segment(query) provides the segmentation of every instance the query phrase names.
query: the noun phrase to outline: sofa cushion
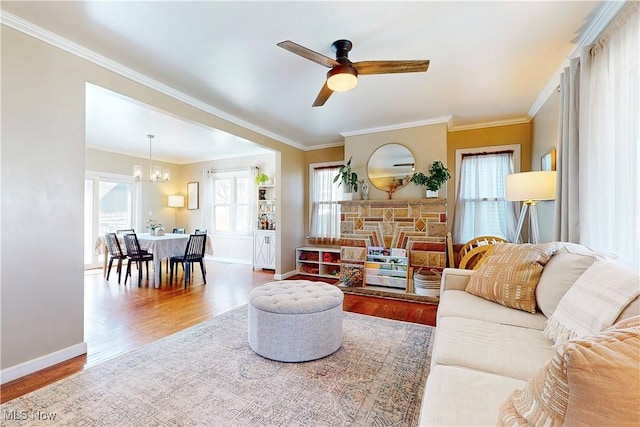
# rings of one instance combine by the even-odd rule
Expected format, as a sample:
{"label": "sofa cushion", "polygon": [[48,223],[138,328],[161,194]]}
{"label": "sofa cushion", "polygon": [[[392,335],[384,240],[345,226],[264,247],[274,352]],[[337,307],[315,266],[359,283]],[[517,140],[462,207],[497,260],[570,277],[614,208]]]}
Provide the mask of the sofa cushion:
{"label": "sofa cushion", "polygon": [[428,377],[421,409],[420,426],[487,426],[494,425],[501,405],[514,389],[523,387],[526,382],[524,381],[483,372],[448,366],[436,366],[431,371]]}
{"label": "sofa cushion", "polygon": [[445,317],[440,319],[436,331],[436,337],[432,357],[432,366],[439,365],[458,366],[510,377],[523,380],[529,380],[547,363],[552,353],[552,342],[545,338],[540,330],[494,323],[480,320],[455,317]]}
{"label": "sofa cushion", "polygon": [[617,262],[604,260],[596,262],[581,275],[560,301],[557,308],[550,318],[544,331],[544,335],[558,344],[576,337],[591,335],[599,332],[612,325],[626,306],[640,294],[640,275],[635,269],[628,267]]}
{"label": "sofa cushion", "polygon": [[438,323],[440,318],[445,317],[459,317],[482,320],[495,323],[525,327],[542,331],[546,327],[547,318],[541,313],[532,314],[521,310],[515,310],[485,299],[460,290],[449,290],[440,295],[440,300],[437,313]]}
{"label": "sofa cushion", "polygon": [[555,254],[551,258],[545,266],[536,288],[536,301],[539,309],[547,318],[551,316],[555,310],[560,300],[568,290],[576,281],[597,259],[594,255],[573,252],[568,247],[563,247]]}
{"label": "sofa cushion", "polygon": [[550,361],[523,389],[514,391],[501,407],[498,424],[503,425],[612,425],[620,426],[640,424],[640,330],[638,318],[632,318],[597,335],[568,341],[556,348]]}
{"label": "sofa cushion", "polygon": [[472,274],[465,290],[470,293],[498,303],[508,307],[522,310],[532,313],[536,312],[535,290],[545,265],[551,257],[559,248],[558,243],[530,244],[497,243],[493,245],[485,261],[480,268]]}

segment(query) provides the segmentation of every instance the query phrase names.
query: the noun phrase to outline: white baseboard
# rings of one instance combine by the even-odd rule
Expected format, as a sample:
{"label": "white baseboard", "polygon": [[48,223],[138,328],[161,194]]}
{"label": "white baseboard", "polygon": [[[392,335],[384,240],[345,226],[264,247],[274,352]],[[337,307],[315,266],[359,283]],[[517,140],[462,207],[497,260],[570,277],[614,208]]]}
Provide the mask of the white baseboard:
{"label": "white baseboard", "polygon": [[225,263],[240,264],[248,265],[252,265],[252,261],[250,260],[234,258],[226,258],[220,257],[206,256],[205,259],[217,262]]}
{"label": "white baseboard", "polygon": [[17,365],[4,369],[0,371],[0,384],[4,384],[6,383],[41,370],[83,354],[87,354],[87,345],[84,341],[77,344]]}
{"label": "white baseboard", "polygon": [[277,280],[285,280],[299,273],[295,270],[280,274],[274,274],[274,279]]}

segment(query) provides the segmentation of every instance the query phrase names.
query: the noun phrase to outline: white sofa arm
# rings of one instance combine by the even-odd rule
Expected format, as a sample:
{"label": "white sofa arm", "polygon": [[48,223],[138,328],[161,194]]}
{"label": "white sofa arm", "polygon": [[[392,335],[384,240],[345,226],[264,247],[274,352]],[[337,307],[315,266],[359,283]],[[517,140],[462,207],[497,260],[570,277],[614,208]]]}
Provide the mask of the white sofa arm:
{"label": "white sofa arm", "polygon": [[475,270],[471,270],[452,268],[445,268],[443,271],[441,281],[441,294],[448,290],[463,290],[466,288],[469,278],[474,271]]}

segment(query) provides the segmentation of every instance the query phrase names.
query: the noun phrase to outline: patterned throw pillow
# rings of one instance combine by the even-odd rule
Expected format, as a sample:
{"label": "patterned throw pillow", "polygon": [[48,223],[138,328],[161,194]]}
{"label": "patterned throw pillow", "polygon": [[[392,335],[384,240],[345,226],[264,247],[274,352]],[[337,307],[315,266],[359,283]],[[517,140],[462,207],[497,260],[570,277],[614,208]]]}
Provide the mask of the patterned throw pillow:
{"label": "patterned throw pillow", "polygon": [[523,310],[532,313],[536,312],[535,290],[544,266],[550,258],[559,248],[558,243],[530,244],[497,243],[493,245],[483,265],[472,274],[465,290],[472,294],[498,303],[511,308]]}
{"label": "patterned throw pillow", "polygon": [[640,345],[640,315],[621,322],[595,336],[585,337],[569,341],[556,347],[550,361],[533,379],[528,382],[523,390],[515,390],[502,406],[499,415],[498,425],[504,426],[527,425],[546,425],[550,426],[571,425],[588,425],[635,426],[640,425]]}

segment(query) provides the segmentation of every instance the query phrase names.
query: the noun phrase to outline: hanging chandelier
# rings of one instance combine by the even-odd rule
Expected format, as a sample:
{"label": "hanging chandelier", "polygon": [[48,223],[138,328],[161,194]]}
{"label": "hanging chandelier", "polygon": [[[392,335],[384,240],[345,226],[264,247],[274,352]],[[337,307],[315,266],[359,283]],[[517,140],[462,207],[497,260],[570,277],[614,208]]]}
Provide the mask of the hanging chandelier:
{"label": "hanging chandelier", "polygon": [[[149,138],[149,182],[166,182],[170,180],[170,170],[167,168],[162,168],[158,165],[153,165],[152,158],[152,140],[154,137],[154,135],[150,134],[146,136]],[[142,165],[133,165],[133,176],[136,182],[142,181]]]}

